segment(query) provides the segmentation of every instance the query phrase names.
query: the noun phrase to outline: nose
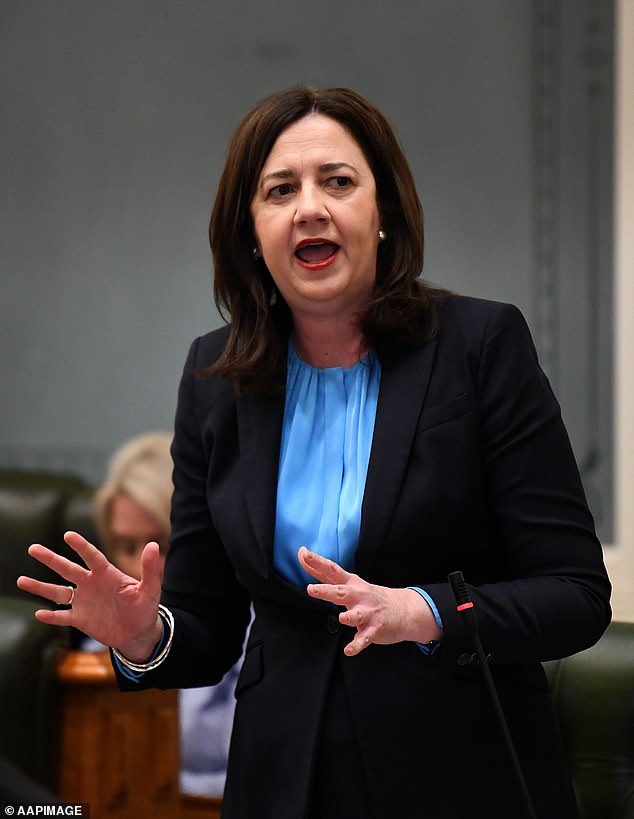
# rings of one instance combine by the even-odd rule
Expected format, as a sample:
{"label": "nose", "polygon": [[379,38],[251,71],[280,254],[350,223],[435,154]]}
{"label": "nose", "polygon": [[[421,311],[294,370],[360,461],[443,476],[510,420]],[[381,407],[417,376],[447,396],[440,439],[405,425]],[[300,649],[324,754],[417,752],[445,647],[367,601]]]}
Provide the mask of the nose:
{"label": "nose", "polygon": [[296,209],[294,219],[294,224],[302,224],[314,222],[320,223],[330,220],[330,215],[324,199],[324,194],[318,186],[314,185],[303,185],[296,198]]}

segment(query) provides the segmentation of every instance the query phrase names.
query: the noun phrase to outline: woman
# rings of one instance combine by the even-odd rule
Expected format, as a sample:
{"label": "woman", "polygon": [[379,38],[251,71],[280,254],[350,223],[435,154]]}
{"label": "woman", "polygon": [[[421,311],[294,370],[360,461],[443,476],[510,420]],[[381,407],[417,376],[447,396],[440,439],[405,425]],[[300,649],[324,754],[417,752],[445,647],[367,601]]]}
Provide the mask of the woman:
{"label": "woman", "polygon": [[609,582],[557,403],[539,366],[526,324],[512,306],[448,295],[421,282],[423,239],[421,211],[409,167],[385,118],[371,103],[349,90],[293,88],[260,102],[239,125],[231,141],[211,220],[216,302],[232,323],[193,342],[183,375],[175,424],[173,529],[159,612],[158,548],[146,546],[140,583],[119,573],[77,533],[66,536],[90,570],[79,569],[36,544],[30,553],[68,578],[76,590],[20,578],[19,585],[59,604],[73,602],[71,610],[37,613],[44,622],[78,624],[114,648],[122,688],[203,685],[217,680],[239,655],[252,601],[256,612],[239,681],[223,814],[226,819],[455,818],[462,811],[490,819],[521,816],[524,804],[447,578],[448,572],[463,570],[475,605],[482,640],[539,819],[572,819],[577,813],[541,661],[575,652],[595,643],[609,622]]}
{"label": "woman", "polygon": [[173,465],[170,450],[172,435],[166,432],[150,432],[138,436],[126,442],[114,454],[110,460],[105,480],[96,493],[94,511],[97,530],[104,551],[109,559],[124,573],[139,580],[142,551],[148,541],[158,542],[160,548],[161,568],[164,564],[169,539]]}

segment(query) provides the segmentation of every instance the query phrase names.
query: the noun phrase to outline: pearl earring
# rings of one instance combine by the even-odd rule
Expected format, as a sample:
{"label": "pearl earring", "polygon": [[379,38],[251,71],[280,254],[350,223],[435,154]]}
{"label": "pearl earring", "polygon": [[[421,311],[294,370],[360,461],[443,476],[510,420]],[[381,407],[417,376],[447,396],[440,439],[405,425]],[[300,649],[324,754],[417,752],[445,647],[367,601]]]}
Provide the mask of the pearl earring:
{"label": "pearl earring", "polygon": [[386,234],[384,230],[383,229],[379,229],[378,234],[379,241],[384,241],[386,237]]}
{"label": "pearl earring", "polygon": [[252,255],[254,260],[257,260],[260,256],[260,252],[258,247],[254,247],[252,250]]}

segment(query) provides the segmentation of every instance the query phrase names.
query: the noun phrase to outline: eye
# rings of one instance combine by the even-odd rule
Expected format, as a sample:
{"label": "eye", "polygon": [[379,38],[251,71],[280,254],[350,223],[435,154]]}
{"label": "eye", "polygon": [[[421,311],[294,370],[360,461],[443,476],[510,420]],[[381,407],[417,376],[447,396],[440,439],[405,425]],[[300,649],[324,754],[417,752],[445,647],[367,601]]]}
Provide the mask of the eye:
{"label": "eye", "polygon": [[137,546],[134,542],[130,541],[122,541],[119,545],[119,549],[121,554],[126,557],[129,558],[135,557],[138,550]]}
{"label": "eye", "polygon": [[291,184],[287,183],[283,183],[270,189],[268,195],[272,198],[276,199],[280,199],[284,198],[288,196],[293,192],[293,188]]}
{"label": "eye", "polygon": [[329,182],[332,186],[338,189],[342,189],[351,186],[352,182],[350,178],[346,176],[337,176],[330,179]]}

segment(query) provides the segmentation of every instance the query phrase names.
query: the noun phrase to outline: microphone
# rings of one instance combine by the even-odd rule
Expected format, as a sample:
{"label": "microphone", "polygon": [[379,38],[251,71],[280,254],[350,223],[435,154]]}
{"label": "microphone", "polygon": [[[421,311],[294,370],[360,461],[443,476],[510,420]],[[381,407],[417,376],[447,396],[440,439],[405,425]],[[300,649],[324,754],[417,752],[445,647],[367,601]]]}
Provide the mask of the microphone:
{"label": "microphone", "polygon": [[460,614],[476,651],[487,687],[507,748],[515,772],[526,810],[526,816],[530,819],[538,819],[532,801],[500,701],[493,680],[486,656],[480,639],[476,611],[463,575],[461,571],[449,573],[448,578],[455,598],[457,610]]}

